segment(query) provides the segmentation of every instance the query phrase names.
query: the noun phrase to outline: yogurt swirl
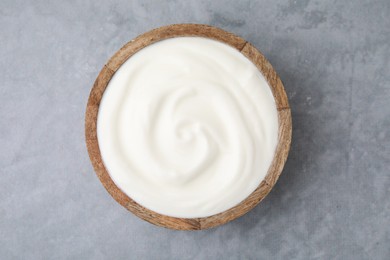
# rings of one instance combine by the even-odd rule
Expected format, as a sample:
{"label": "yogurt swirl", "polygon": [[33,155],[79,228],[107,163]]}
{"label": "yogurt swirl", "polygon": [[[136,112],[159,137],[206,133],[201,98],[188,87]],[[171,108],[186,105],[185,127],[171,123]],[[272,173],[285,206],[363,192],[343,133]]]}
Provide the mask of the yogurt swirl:
{"label": "yogurt swirl", "polygon": [[235,49],[221,42],[199,37],[181,37],[161,41],[144,48],[126,61],[115,74],[109,83],[101,101],[97,123],[98,142],[104,164],[111,178],[120,189],[139,204],[158,213],[175,217],[192,218],[210,216],[232,208],[251,194],[265,177],[273,159],[277,142],[278,128],[277,109],[268,83],[252,62]]}

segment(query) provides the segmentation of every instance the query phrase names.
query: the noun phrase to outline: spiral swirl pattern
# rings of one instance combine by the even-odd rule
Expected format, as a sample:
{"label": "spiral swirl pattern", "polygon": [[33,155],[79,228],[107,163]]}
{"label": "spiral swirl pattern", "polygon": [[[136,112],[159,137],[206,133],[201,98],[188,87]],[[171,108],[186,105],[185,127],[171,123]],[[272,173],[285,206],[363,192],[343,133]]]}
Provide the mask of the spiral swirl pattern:
{"label": "spiral swirl pattern", "polygon": [[104,164],[115,184],[130,197],[143,206],[164,215],[189,218],[210,216],[224,211],[238,204],[253,192],[264,178],[272,161],[277,141],[278,123],[275,102],[267,82],[254,65],[239,52],[228,45],[209,39],[190,37],[182,37],[162,41],[149,46],[135,54],[122,65],[111,80],[105,92],[100,105],[97,124],[99,146]]}

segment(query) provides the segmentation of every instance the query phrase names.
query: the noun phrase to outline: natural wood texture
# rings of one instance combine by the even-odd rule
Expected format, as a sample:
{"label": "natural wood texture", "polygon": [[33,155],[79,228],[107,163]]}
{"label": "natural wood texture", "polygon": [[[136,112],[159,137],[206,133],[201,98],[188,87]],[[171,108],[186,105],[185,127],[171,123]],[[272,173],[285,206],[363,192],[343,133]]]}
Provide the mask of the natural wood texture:
{"label": "natural wood texture", "polygon": [[[105,188],[117,202],[142,219],[156,225],[168,228],[182,230],[197,230],[211,228],[226,223],[243,215],[256,206],[270,191],[275,184],[286,162],[291,142],[292,123],[290,110],[287,97],[282,82],[268,61],[255,47],[241,38],[218,28],[206,25],[190,24],[176,24],[155,29],[140,36],[126,44],[111,58],[98,75],[90,94],[87,106],[85,120],[85,134],[88,151],[94,170]],[[102,161],[96,133],[96,127],[98,111],[101,99],[108,84],[117,69],[132,55],[143,48],[155,42],[170,38],[183,36],[193,36],[209,38],[223,42],[237,49],[253,62],[265,77],[271,87],[277,106],[278,112],[279,128],[278,143],[273,161],[265,179],[252,194],[239,204],[224,212],[209,217],[188,219],[184,218],[176,218],[159,214],[140,205],[131,199],[116,186],[110,177]]]}
{"label": "natural wood texture", "polygon": [[244,47],[241,52],[249,59],[253,62],[262,73],[268,82],[271,87],[277,106],[278,110],[281,109],[289,108],[287,96],[284,90],[283,84],[276,72],[273,68],[269,61],[265,58],[263,54],[256,49],[251,43],[247,43]]}
{"label": "natural wood texture", "polygon": [[291,110],[286,108],[278,111],[279,130],[278,137],[278,142],[275,153],[273,161],[271,165],[265,178],[266,183],[271,187],[275,185],[283,169],[285,163],[287,159],[291,143],[292,126],[291,115]]}
{"label": "natural wood texture", "polygon": [[234,207],[224,212],[208,217],[199,219],[201,228],[204,229],[210,228],[226,223],[235,219],[243,215],[255,207],[270,191],[273,188],[264,181],[261,182],[261,183],[253,193],[242,202]]}
{"label": "natural wood texture", "polygon": [[97,140],[96,131],[96,126],[98,110],[100,103],[101,99],[106,88],[114,73],[113,71],[104,66],[100,72],[91,90],[87,106],[87,111],[85,121],[85,126],[86,130],[85,134],[86,136],[86,140]]}
{"label": "natural wood texture", "polygon": [[206,25],[192,24],[177,24],[164,27],[161,27],[145,33],[126,44],[108,61],[107,66],[115,72],[128,58],[141,49],[155,42],[170,38],[181,36],[194,36],[211,38],[228,44],[240,51],[246,43],[245,40],[231,33],[229,33],[218,28]]}

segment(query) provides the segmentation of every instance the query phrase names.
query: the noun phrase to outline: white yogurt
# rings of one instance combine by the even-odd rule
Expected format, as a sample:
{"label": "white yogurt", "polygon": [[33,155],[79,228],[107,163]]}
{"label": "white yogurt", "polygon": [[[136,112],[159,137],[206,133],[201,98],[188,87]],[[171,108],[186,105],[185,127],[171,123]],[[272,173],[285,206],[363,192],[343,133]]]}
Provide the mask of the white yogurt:
{"label": "white yogurt", "polygon": [[189,218],[210,216],[232,208],[251,194],[265,177],[272,161],[277,143],[278,127],[277,109],[270,89],[264,77],[253,64],[237,50],[223,43],[205,38],[193,37],[181,37],[161,41],[144,48],[125,62],[113,76],[102,98],[98,115],[97,126],[98,142],[104,164],[111,178],[120,189],[139,204],[158,213],[175,217]]}

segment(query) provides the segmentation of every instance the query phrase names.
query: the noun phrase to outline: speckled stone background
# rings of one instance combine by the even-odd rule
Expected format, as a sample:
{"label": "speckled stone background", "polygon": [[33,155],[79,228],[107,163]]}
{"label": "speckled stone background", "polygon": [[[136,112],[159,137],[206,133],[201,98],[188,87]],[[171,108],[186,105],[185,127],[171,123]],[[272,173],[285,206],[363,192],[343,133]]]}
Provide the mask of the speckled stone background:
{"label": "speckled stone background", "polygon": [[[288,1],[276,0],[258,1],[28,1],[0,0],[0,259],[390,259],[390,0],[324,1],[318,0]],[[84,142],[84,113],[90,89],[100,69],[109,57],[125,43],[141,33],[159,26],[184,22],[211,24],[235,33],[249,40],[269,58],[285,84],[293,114],[293,144],[284,172],[270,195],[258,207],[243,217],[217,229],[195,232],[179,232],[153,226],[137,218],[116,203],[103,188],[91,167]]]}

